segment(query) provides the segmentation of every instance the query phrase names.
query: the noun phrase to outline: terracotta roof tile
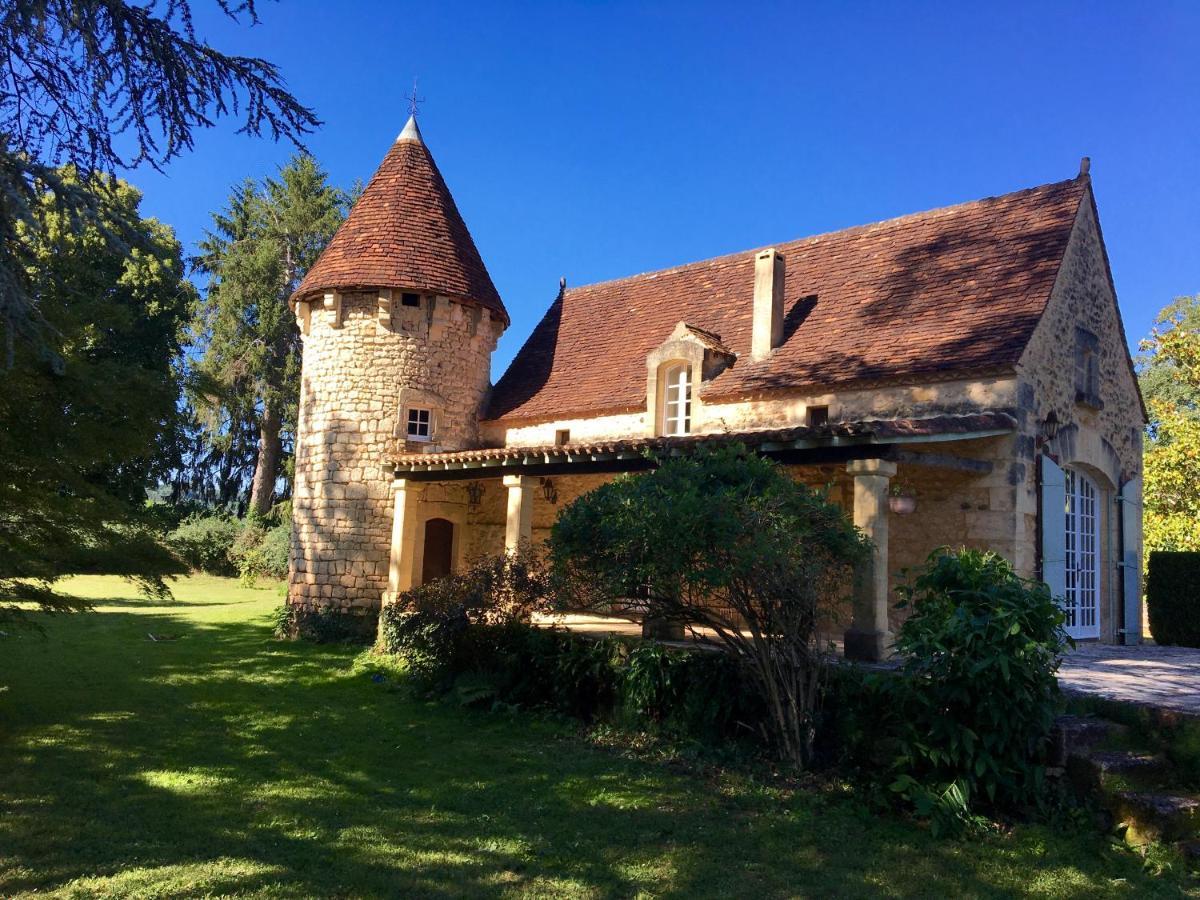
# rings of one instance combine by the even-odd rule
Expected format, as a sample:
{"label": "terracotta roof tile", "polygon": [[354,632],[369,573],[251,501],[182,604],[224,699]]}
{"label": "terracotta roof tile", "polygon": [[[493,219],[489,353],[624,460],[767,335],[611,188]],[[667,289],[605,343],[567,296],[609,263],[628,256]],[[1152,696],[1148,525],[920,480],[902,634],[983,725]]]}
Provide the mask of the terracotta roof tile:
{"label": "terracotta roof tile", "polygon": [[1016,420],[1011,409],[994,409],[989,411],[964,415],[946,415],[918,418],[875,419],[776,429],[572,442],[564,445],[508,446],[435,453],[402,453],[394,458],[400,468],[423,468],[489,461],[519,460],[541,457],[547,462],[559,457],[602,454],[682,451],[702,445],[741,444],[751,447],[788,444],[794,442],[811,442],[815,445],[836,443],[843,447],[851,443],[889,443],[930,436],[962,436],[1005,432],[1016,429]]}
{"label": "terracotta roof tile", "polygon": [[466,226],[433,159],[412,122],[392,146],[353,209],[292,297],[325,291],[388,287],[469,298],[497,313],[507,324],[509,317]]}
{"label": "terracotta roof tile", "polygon": [[656,272],[567,290],[552,305],[494,389],[487,417],[544,420],[645,407],[645,355],[664,341],[679,320],[718,336],[740,359],[702,388],[701,396],[710,401],[853,383],[926,379],[1010,369],[1017,362],[1049,298],[1088,181],[1082,178],[777,245],[786,260],[784,341],[767,360],[750,361],[754,250]]}

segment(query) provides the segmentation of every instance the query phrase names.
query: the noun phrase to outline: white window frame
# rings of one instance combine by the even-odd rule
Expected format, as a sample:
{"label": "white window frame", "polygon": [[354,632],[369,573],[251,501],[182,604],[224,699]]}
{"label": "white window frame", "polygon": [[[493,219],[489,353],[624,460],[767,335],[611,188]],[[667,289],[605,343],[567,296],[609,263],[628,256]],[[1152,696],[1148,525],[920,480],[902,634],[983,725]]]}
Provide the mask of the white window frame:
{"label": "white window frame", "polygon": [[1100,638],[1100,606],[1101,578],[1100,561],[1101,493],[1096,483],[1083,473],[1074,469],[1065,469],[1065,535],[1066,565],[1063,607],[1067,617],[1066,630],[1071,637],[1077,639]]}
{"label": "white window frame", "polygon": [[[407,441],[428,442],[432,441],[434,420],[433,412],[431,408],[411,406],[407,408],[405,414],[405,432]],[[419,432],[423,425],[425,433],[423,435]],[[424,418],[422,422],[422,413]]]}
{"label": "white window frame", "polygon": [[683,436],[691,433],[692,415],[692,398],[693,382],[691,365],[683,361],[670,362],[664,366],[662,379],[661,432],[663,436]]}

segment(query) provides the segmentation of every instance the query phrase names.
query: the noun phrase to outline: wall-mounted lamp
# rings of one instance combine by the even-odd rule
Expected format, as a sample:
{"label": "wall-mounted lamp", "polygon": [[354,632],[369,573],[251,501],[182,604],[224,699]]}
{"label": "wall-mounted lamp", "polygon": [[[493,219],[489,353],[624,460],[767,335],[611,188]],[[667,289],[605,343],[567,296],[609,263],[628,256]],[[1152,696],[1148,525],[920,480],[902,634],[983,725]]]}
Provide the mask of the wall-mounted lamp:
{"label": "wall-mounted lamp", "polygon": [[1041,423],[1040,444],[1046,444],[1054,441],[1058,433],[1060,424],[1055,411],[1051,410]]}
{"label": "wall-mounted lamp", "polygon": [[544,498],[551,504],[557,504],[558,500],[558,493],[553,481],[549,478],[541,478],[541,485]]}
{"label": "wall-mounted lamp", "polygon": [[467,483],[465,487],[468,499],[468,511],[473,513],[478,512],[484,490],[484,486],[482,482],[478,481],[472,481]]}

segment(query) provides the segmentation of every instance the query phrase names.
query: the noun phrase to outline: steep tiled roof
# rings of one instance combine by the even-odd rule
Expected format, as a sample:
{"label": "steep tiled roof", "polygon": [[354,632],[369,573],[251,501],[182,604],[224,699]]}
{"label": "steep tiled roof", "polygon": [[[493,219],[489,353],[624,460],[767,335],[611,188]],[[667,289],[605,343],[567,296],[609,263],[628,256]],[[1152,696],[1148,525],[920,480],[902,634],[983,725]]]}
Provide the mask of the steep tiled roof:
{"label": "steep tiled roof", "polygon": [[320,291],[388,287],[470,298],[498,314],[506,323],[510,320],[469,232],[440,173],[415,124],[411,119],[384,159],[348,217],[295,292],[294,298]]}
{"label": "steep tiled roof", "polygon": [[786,260],[784,341],[766,360],[750,360],[754,250],[633,277],[566,290],[554,303],[493,390],[489,418],[552,419],[645,407],[645,355],[663,342],[679,320],[714,334],[740,358],[700,390],[707,401],[846,384],[905,381],[1009,370],[1015,365],[1047,303],[1080,203],[1089,188],[1087,177],[777,245]]}

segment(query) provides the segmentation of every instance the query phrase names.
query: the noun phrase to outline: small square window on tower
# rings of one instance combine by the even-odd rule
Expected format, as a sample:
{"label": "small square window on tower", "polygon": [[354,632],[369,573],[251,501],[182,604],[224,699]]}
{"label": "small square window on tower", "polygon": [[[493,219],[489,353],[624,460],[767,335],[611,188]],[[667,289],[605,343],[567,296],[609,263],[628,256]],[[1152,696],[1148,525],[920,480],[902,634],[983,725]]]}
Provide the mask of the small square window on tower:
{"label": "small square window on tower", "polygon": [[421,408],[410,408],[407,413],[407,440],[429,442],[431,438],[431,410]]}
{"label": "small square window on tower", "polygon": [[829,408],[826,404],[819,406],[809,406],[806,410],[806,423],[808,427],[819,427],[827,425],[829,420]]}
{"label": "small square window on tower", "polygon": [[401,304],[405,307],[410,307],[419,308],[421,304],[420,295],[416,293],[406,293],[401,294]]}
{"label": "small square window on tower", "polygon": [[557,429],[555,432],[555,446],[564,446],[570,442],[570,429]]}

